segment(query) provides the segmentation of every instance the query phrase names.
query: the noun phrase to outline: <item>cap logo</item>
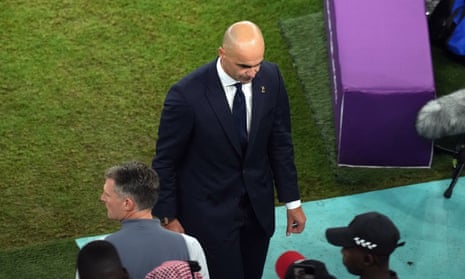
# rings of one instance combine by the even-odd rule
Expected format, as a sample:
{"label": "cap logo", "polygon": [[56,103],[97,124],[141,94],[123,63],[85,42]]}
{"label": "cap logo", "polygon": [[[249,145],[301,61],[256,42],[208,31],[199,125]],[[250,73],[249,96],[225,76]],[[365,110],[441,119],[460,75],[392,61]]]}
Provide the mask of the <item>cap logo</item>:
{"label": "cap logo", "polygon": [[369,241],[363,239],[359,237],[354,237],[353,240],[355,241],[356,245],[366,248],[371,250],[377,247],[378,245]]}

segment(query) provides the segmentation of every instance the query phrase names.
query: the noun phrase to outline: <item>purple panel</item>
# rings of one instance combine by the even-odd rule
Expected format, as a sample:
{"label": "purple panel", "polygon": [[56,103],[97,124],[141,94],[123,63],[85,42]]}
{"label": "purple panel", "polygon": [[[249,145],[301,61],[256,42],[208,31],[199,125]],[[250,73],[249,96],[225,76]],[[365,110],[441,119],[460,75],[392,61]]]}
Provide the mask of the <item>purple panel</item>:
{"label": "purple panel", "polygon": [[416,113],[431,98],[431,94],[411,94],[400,91],[392,94],[371,94],[356,92],[351,92],[345,96],[343,105],[344,109],[342,116],[341,138],[338,156],[338,161],[350,165],[381,166],[420,166],[430,161],[431,141],[417,136],[415,125]]}
{"label": "purple panel", "polygon": [[415,127],[416,116],[421,107],[428,101],[434,98],[434,82],[424,0],[396,0],[386,1],[364,0],[326,0],[325,5],[331,73],[334,100],[333,104],[338,148],[338,164],[355,166],[418,167],[430,167],[432,157],[432,142],[417,135]]}

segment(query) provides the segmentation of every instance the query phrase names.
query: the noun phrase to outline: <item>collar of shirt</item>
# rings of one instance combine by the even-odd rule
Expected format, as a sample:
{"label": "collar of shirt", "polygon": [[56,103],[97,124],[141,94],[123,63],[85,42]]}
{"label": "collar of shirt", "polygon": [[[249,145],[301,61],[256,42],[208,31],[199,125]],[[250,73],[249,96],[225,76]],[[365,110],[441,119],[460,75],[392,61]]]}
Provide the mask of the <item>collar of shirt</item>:
{"label": "collar of shirt", "polygon": [[228,75],[223,69],[221,65],[221,58],[218,58],[217,60],[216,67],[221,83],[223,87],[234,86],[234,84],[238,82]]}
{"label": "collar of shirt", "polygon": [[[218,75],[226,96],[228,104],[232,112],[232,107],[234,98],[236,91],[235,84],[239,82],[235,80],[226,73],[223,69],[221,65],[221,58],[217,58],[216,67]],[[247,130],[250,131],[251,114],[252,100],[252,81],[246,84],[242,84],[242,88],[245,98],[246,102],[247,120]]]}

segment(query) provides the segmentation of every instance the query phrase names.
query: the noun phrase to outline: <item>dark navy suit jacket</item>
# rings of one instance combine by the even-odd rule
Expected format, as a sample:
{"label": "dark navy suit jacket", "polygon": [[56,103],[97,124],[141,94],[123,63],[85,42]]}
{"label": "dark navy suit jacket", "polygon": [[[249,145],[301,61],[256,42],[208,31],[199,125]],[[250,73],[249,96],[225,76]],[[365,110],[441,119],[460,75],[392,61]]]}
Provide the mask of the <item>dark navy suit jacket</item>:
{"label": "dark navy suit jacket", "polygon": [[268,62],[263,62],[253,81],[252,114],[247,152],[242,154],[238,133],[234,125],[232,114],[216,70],[216,60],[199,68],[185,77],[171,88],[167,95],[161,117],[155,156],[151,166],[159,173],[161,190],[159,200],[153,210],[154,215],[160,217],[177,217],[188,233],[203,238],[224,239],[234,224],[233,220],[237,214],[239,200],[245,188],[261,225],[269,236],[273,235],[275,218],[274,211],[274,186],[275,184],[279,201],[286,202],[300,199],[297,184],[297,178],[291,136],[289,102],[283,79],[277,66]]}

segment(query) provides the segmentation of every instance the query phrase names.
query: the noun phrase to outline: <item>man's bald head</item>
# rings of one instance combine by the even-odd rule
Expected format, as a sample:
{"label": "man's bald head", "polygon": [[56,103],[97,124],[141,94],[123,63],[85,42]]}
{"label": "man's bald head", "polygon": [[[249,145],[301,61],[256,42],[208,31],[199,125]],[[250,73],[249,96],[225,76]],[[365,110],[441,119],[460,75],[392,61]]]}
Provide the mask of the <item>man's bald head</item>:
{"label": "man's bald head", "polygon": [[242,83],[246,83],[251,82],[260,69],[261,64],[264,58],[265,45],[262,33],[259,27],[251,21],[241,21],[233,24],[225,31],[223,39],[223,44],[219,49],[219,56],[221,60],[221,65],[224,71],[233,79]]}
{"label": "man's bald head", "polygon": [[264,41],[262,33],[260,29],[257,25],[250,21],[241,21],[233,24],[225,31],[223,39],[223,48],[228,51],[234,49],[244,49],[253,48],[264,49]]}

